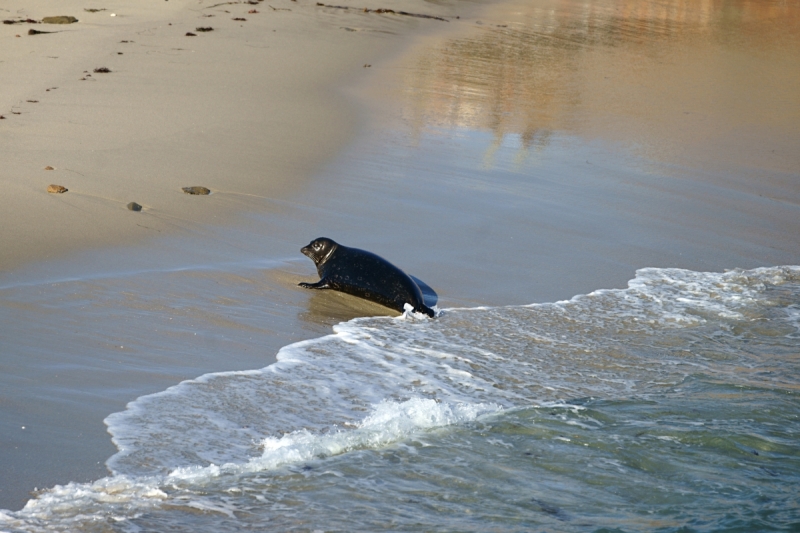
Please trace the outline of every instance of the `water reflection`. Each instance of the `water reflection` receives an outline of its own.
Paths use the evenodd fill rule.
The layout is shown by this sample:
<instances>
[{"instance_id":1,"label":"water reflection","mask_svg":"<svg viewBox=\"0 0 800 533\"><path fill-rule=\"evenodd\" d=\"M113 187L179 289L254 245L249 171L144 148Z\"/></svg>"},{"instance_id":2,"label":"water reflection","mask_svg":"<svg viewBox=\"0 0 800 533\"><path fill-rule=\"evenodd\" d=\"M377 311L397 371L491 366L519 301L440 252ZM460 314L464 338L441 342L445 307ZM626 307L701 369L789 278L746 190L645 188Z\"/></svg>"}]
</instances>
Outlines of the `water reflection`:
<instances>
[{"instance_id":1,"label":"water reflection","mask_svg":"<svg viewBox=\"0 0 800 533\"><path fill-rule=\"evenodd\" d=\"M708 159L797 172L800 147L800 2L768 1L674 0L657 2L594 0L545 0L500 6L462 34L421 52L405 71L404 117L417 134L432 127L452 127L492 131L498 146L508 134L520 135L522 149L547 146L558 130L591 138L599 137L638 146L651 158L695 163Z\"/></svg>"}]
</instances>

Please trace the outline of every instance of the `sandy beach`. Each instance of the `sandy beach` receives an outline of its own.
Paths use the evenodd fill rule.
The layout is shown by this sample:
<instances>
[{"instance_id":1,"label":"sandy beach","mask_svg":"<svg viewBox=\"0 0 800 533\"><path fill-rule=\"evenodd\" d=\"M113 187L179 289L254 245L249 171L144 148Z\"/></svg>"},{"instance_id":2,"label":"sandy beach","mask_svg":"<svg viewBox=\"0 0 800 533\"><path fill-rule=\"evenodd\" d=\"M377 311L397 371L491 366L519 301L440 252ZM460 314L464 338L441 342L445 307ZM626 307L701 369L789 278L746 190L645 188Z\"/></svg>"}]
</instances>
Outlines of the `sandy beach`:
<instances>
[{"instance_id":1,"label":"sandy beach","mask_svg":"<svg viewBox=\"0 0 800 533\"><path fill-rule=\"evenodd\" d=\"M81 3L46 2L32 7L7 5L1 15L8 21L39 20L51 13L73 13L79 21L72 24L3 24L3 129L4 247L0 267L5 271L31 261L57 257L71 251L136 241L164 232L189 232L200 222L223 223L240 210L235 203L249 196L276 198L303 187L309 175L351 139L360 113L340 89L371 73L366 65L402 42L397 33L411 33L420 26L446 23L410 17L360 14L289 1L282 5L172 1L147 7L107 1L99 11L87 12ZM181 192L186 186L205 186L215 193L213 198L196 198ZM49 184L63 185L69 192L60 196L46 193ZM139 214L132 213L125 207L132 201L144 207ZM30 29L50 34L28 35Z\"/></svg>"},{"instance_id":2,"label":"sandy beach","mask_svg":"<svg viewBox=\"0 0 800 533\"><path fill-rule=\"evenodd\" d=\"M385 309L338 294L308 293L295 285L317 275L298 249L322 234L389 258L432 288L439 308L524 304L562 300L602 288L625 287L637 269L650 266L710 271L799 263L800 257L800 47L800 9L780 3L739 2L730 14L714 5L551 1L454 4L408 2L392 8L448 20L355 10L388 6L356 3L348 10L297 0L249 3L171 0L147 6L117 0L92 6L70 1L2 6L1 18L15 21L73 14L79 22L61 25L22 22L1 25L0 169L2 242L0 258L0 430L0 508L20 509L37 489L102 478L115 448L102 421L128 403L204 373L264 368L286 344L328 334L334 324L357 316L387 314ZM184 194L186 186L208 187L209 196ZM50 183L69 189L61 195L46 192Z\"/></svg>"}]
</instances>

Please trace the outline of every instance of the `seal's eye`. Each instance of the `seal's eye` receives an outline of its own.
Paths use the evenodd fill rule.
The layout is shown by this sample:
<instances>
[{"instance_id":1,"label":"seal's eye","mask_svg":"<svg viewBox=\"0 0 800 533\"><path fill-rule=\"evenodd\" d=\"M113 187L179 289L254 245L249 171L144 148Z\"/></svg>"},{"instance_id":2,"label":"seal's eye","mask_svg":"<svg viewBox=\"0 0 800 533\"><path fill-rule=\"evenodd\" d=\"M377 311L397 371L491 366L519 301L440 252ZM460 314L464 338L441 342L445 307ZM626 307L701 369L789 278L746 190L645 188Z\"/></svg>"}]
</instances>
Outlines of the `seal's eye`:
<instances>
[{"instance_id":1,"label":"seal's eye","mask_svg":"<svg viewBox=\"0 0 800 533\"><path fill-rule=\"evenodd\" d=\"M320 250L321 248L321 244L319 243L315 243L317 244L313 244L315 245L313 246L315 250Z\"/></svg>"}]
</instances>

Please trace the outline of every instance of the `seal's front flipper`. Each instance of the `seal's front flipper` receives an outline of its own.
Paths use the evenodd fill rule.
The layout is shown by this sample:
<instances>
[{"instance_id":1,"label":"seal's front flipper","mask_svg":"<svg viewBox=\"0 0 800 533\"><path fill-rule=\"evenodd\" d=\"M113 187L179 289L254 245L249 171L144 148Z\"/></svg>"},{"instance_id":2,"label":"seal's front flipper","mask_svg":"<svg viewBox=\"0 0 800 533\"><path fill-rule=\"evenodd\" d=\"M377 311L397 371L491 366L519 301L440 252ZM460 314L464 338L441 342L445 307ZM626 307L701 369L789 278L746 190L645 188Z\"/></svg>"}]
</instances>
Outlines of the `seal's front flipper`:
<instances>
[{"instance_id":1,"label":"seal's front flipper","mask_svg":"<svg viewBox=\"0 0 800 533\"><path fill-rule=\"evenodd\" d=\"M329 289L331 288L328 283L326 279L322 279L316 283L310 283L302 282L298 284L300 286L304 288L313 289Z\"/></svg>"}]
</instances>

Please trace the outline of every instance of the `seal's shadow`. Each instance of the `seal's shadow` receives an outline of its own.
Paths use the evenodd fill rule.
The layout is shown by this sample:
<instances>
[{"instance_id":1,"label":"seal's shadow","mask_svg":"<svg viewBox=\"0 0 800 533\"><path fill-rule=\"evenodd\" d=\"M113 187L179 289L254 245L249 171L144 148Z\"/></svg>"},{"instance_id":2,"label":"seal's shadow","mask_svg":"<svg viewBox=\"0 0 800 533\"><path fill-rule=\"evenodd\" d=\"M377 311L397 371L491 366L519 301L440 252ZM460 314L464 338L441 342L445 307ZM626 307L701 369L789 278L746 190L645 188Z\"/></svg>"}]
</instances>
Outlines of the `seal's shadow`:
<instances>
[{"instance_id":1,"label":"seal's shadow","mask_svg":"<svg viewBox=\"0 0 800 533\"><path fill-rule=\"evenodd\" d=\"M337 291L325 290L313 290L308 292L310 296L308 303L307 311L299 313L298 317L302 320L307 322L329 326L355 318L371 316L396 316L400 313L376 303ZM414 276L410 276L419 287L422 293L425 305L432 307L438 302L438 296L434 289Z\"/></svg>"}]
</instances>

